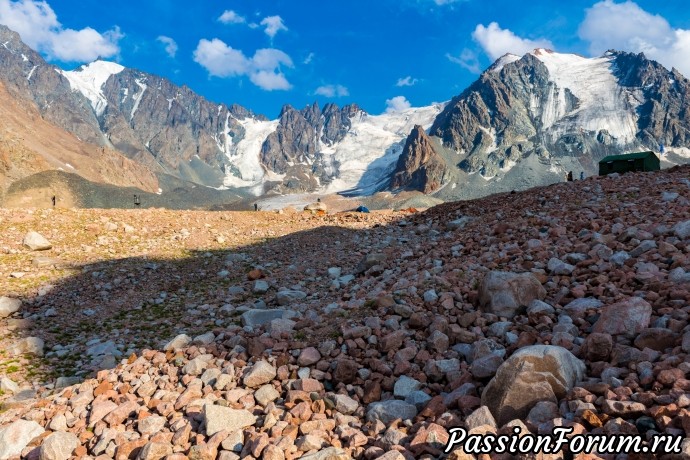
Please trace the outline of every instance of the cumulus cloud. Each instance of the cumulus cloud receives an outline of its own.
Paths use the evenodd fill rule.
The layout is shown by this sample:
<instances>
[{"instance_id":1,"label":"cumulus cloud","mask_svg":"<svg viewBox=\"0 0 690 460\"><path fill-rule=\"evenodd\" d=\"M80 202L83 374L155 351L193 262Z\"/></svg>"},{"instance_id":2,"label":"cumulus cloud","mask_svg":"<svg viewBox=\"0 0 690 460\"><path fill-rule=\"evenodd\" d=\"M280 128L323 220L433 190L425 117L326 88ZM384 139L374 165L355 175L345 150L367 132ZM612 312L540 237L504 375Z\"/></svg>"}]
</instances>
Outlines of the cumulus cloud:
<instances>
[{"instance_id":1,"label":"cumulus cloud","mask_svg":"<svg viewBox=\"0 0 690 460\"><path fill-rule=\"evenodd\" d=\"M410 76L406 76L408 77L400 78L396 83L396 87L414 86L419 80Z\"/></svg>"},{"instance_id":2,"label":"cumulus cloud","mask_svg":"<svg viewBox=\"0 0 690 460\"><path fill-rule=\"evenodd\" d=\"M178 50L178 46L175 40L170 37L165 36L161 35L161 36L157 37L157 41L161 43L165 46L165 51L169 57L174 58Z\"/></svg>"},{"instance_id":3,"label":"cumulus cloud","mask_svg":"<svg viewBox=\"0 0 690 460\"><path fill-rule=\"evenodd\" d=\"M246 21L244 17L232 10L225 10L222 15L217 19L224 24L240 24Z\"/></svg>"},{"instance_id":4,"label":"cumulus cloud","mask_svg":"<svg viewBox=\"0 0 690 460\"><path fill-rule=\"evenodd\" d=\"M613 49L636 52L644 52L647 57L658 61L667 67L675 67L686 75L690 75L690 30L674 29L665 18L649 13L632 1L617 3L612 0L603 0L587 9L585 18L580 25L578 33L581 38L589 43L589 50L592 55L599 55L609 49Z\"/></svg>"},{"instance_id":5,"label":"cumulus cloud","mask_svg":"<svg viewBox=\"0 0 690 460\"><path fill-rule=\"evenodd\" d=\"M403 96L397 96L386 100L386 108L385 113L391 113L400 112L411 108L411 103Z\"/></svg>"},{"instance_id":6,"label":"cumulus cloud","mask_svg":"<svg viewBox=\"0 0 690 460\"><path fill-rule=\"evenodd\" d=\"M336 85L331 84L318 87L315 91L315 95L320 95L329 98L340 97L344 97L349 96L349 91L345 86L337 84Z\"/></svg>"},{"instance_id":7,"label":"cumulus cloud","mask_svg":"<svg viewBox=\"0 0 690 460\"><path fill-rule=\"evenodd\" d=\"M481 24L477 25L472 35L473 39L479 44L487 55L493 60L497 59L507 53L512 53L518 55L523 55L537 48L553 48L553 44L548 39L541 39L533 40L522 38L518 36L510 30L501 28L497 22L491 22L488 27Z\"/></svg>"},{"instance_id":8,"label":"cumulus cloud","mask_svg":"<svg viewBox=\"0 0 690 460\"><path fill-rule=\"evenodd\" d=\"M215 38L211 40L201 39L193 55L195 61L207 70L211 76L223 78L247 76L253 84L267 91L278 90L287 90L292 87L281 70L282 65L291 69L294 65L291 58L281 50L270 48L257 50L252 58L248 58L241 50L234 49L219 39Z\"/></svg>"},{"instance_id":9,"label":"cumulus cloud","mask_svg":"<svg viewBox=\"0 0 690 460\"><path fill-rule=\"evenodd\" d=\"M66 28L58 21L56 13L46 1L28 0L0 0L0 23L19 33L22 39L26 44L47 56L50 60L59 60L65 62L85 62L92 61L99 57L112 57L117 55L120 50L118 43L123 35L118 27L102 33L88 27L78 30Z\"/></svg>"},{"instance_id":10,"label":"cumulus cloud","mask_svg":"<svg viewBox=\"0 0 690 460\"><path fill-rule=\"evenodd\" d=\"M265 27L264 31L272 40L279 31L288 31L288 28L285 26L281 17L276 15L277 16L270 16L263 19L260 23L260 25Z\"/></svg>"},{"instance_id":11,"label":"cumulus cloud","mask_svg":"<svg viewBox=\"0 0 690 460\"><path fill-rule=\"evenodd\" d=\"M450 54L446 54L447 59L454 63L458 64L469 71L473 73L477 74L481 73L481 69L478 57L476 53L466 48L461 52L460 56L454 56Z\"/></svg>"}]
</instances>

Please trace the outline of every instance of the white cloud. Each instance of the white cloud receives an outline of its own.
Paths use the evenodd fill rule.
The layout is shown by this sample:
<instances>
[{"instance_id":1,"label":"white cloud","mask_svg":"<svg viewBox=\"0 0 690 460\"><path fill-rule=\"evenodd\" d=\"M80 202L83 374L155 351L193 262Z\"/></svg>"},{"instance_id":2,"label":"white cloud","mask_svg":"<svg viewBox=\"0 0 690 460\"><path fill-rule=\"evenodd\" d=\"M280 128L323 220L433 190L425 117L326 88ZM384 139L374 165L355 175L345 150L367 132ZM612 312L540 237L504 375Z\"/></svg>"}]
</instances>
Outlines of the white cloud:
<instances>
[{"instance_id":1,"label":"white cloud","mask_svg":"<svg viewBox=\"0 0 690 460\"><path fill-rule=\"evenodd\" d=\"M408 77L400 78L396 83L396 87L414 86L419 80L410 76L406 76Z\"/></svg>"},{"instance_id":2,"label":"white cloud","mask_svg":"<svg viewBox=\"0 0 690 460\"><path fill-rule=\"evenodd\" d=\"M592 55L599 55L609 49L614 49L635 52L644 52L646 56L657 61L668 67L675 67L687 76L690 74L690 30L678 29L673 29L666 19L658 15L651 14L632 1L617 3L611 0L605 0L597 3L587 10L585 18L580 25L578 33L581 38L589 43L589 50Z\"/></svg>"},{"instance_id":3,"label":"white cloud","mask_svg":"<svg viewBox=\"0 0 690 460\"><path fill-rule=\"evenodd\" d=\"M20 34L21 38L27 45L44 54L50 59L58 60L66 62L82 62L93 61L99 56L104 58L116 56L120 50L118 42L123 36L118 27L102 33L88 27L78 30L66 28L59 22L54 11L46 1L28 0L0 0L0 22Z\"/></svg>"},{"instance_id":4,"label":"white cloud","mask_svg":"<svg viewBox=\"0 0 690 460\"><path fill-rule=\"evenodd\" d=\"M497 59L507 53L512 53L518 55L523 55L537 48L553 48L553 44L548 39L542 39L532 40L519 37L511 31L507 29L501 29L498 23L493 22L487 27L481 24L477 25L472 35L473 39L478 42L488 56L493 60Z\"/></svg>"},{"instance_id":5,"label":"white cloud","mask_svg":"<svg viewBox=\"0 0 690 460\"><path fill-rule=\"evenodd\" d=\"M161 35L162 36L157 37L157 41L165 45L165 51L169 57L174 58L178 50L178 46L175 40L170 37L165 36Z\"/></svg>"},{"instance_id":6,"label":"white cloud","mask_svg":"<svg viewBox=\"0 0 690 460\"><path fill-rule=\"evenodd\" d=\"M281 50L270 48L257 50L252 58L247 58L241 50L236 50L219 39L215 38L211 40L201 39L194 53L194 61L198 63L208 71L209 75L222 78L248 76L251 82L262 89L270 91L275 90L287 90L292 87L281 70L281 65L290 68L294 67L292 59Z\"/></svg>"},{"instance_id":7,"label":"white cloud","mask_svg":"<svg viewBox=\"0 0 690 460\"><path fill-rule=\"evenodd\" d=\"M313 60L315 56L315 54L314 52L310 52L305 59L304 58L303 64L307 65L311 63Z\"/></svg>"},{"instance_id":8,"label":"white cloud","mask_svg":"<svg viewBox=\"0 0 690 460\"><path fill-rule=\"evenodd\" d=\"M464 1L462 0L434 0L434 4L435 3L438 5L443 5L455 3L459 1Z\"/></svg>"},{"instance_id":9,"label":"white cloud","mask_svg":"<svg viewBox=\"0 0 690 460\"><path fill-rule=\"evenodd\" d=\"M466 48L464 48L459 57L454 56L450 54L446 54L446 57L452 62L458 64L469 71L473 73L477 74L481 73L481 69L478 57L476 53Z\"/></svg>"},{"instance_id":10,"label":"white cloud","mask_svg":"<svg viewBox=\"0 0 690 460\"><path fill-rule=\"evenodd\" d=\"M215 38L211 41L204 39L200 40L194 54L194 61L206 68L210 75L223 78L239 76L247 74L250 68L250 62L240 50L236 50L229 46L219 39Z\"/></svg>"},{"instance_id":11,"label":"white cloud","mask_svg":"<svg viewBox=\"0 0 690 460\"><path fill-rule=\"evenodd\" d=\"M240 24L246 21L244 17L232 10L225 10L222 15L217 19L224 24Z\"/></svg>"},{"instance_id":12,"label":"white cloud","mask_svg":"<svg viewBox=\"0 0 690 460\"><path fill-rule=\"evenodd\" d=\"M411 103L403 96L397 96L386 100L386 108L385 113L391 113L400 112L411 108Z\"/></svg>"},{"instance_id":13,"label":"white cloud","mask_svg":"<svg viewBox=\"0 0 690 460\"><path fill-rule=\"evenodd\" d=\"M260 25L265 26L265 32L269 37L274 38L276 34L280 31L288 31L288 28L285 26L281 17L276 15L277 16L270 16L263 19L260 23Z\"/></svg>"},{"instance_id":14,"label":"white cloud","mask_svg":"<svg viewBox=\"0 0 690 460\"><path fill-rule=\"evenodd\" d=\"M265 70L258 70L250 74L250 81L259 87L267 91L278 90L288 90L292 87L282 72L278 72Z\"/></svg>"},{"instance_id":15,"label":"white cloud","mask_svg":"<svg viewBox=\"0 0 690 460\"><path fill-rule=\"evenodd\" d=\"M349 92L347 88L341 85L337 84L337 85L330 84L318 87L315 91L315 95L320 95L329 98L340 97L344 97L349 96Z\"/></svg>"}]
</instances>

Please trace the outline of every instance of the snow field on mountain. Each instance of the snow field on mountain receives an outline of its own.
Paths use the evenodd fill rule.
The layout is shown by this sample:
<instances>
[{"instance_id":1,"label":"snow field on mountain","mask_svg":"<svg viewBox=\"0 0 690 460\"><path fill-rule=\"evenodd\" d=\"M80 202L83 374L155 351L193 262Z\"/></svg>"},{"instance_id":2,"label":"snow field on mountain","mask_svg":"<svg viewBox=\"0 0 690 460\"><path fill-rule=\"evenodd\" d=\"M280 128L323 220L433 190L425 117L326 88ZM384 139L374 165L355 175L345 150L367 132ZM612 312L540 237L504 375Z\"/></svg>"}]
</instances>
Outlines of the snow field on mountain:
<instances>
[{"instance_id":1,"label":"snow field on mountain","mask_svg":"<svg viewBox=\"0 0 690 460\"><path fill-rule=\"evenodd\" d=\"M578 55L556 53L542 49L537 49L532 54L547 66L551 79L557 86L545 107L542 107L542 121L545 128L552 128L554 139L565 133L574 131L576 126L589 131L606 130L621 143L628 143L634 141L637 129L635 109L639 104L635 94L629 90L620 86L611 69L612 56L607 55L597 58L586 58ZM579 104L571 113L565 113L566 88L578 99Z\"/></svg>"},{"instance_id":2,"label":"snow field on mountain","mask_svg":"<svg viewBox=\"0 0 690 460\"><path fill-rule=\"evenodd\" d=\"M70 83L72 91L79 91L89 100L96 114L100 116L104 111L107 106L107 101L102 92L102 88L110 76L120 73L126 68L116 63L98 60L73 71L57 71L67 78Z\"/></svg>"}]
</instances>

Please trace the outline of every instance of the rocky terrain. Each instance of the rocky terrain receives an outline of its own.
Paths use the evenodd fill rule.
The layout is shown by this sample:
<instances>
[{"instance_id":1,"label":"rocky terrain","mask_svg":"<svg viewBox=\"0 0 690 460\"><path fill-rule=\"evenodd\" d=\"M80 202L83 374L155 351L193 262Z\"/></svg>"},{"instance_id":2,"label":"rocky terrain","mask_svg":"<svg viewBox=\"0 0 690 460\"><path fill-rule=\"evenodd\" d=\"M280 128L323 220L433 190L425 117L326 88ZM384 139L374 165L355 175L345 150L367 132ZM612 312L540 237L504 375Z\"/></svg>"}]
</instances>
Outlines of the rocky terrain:
<instances>
[{"instance_id":1,"label":"rocky terrain","mask_svg":"<svg viewBox=\"0 0 690 460\"><path fill-rule=\"evenodd\" d=\"M437 194L440 198L477 197L492 191L506 191L554 182L567 171L584 171L587 175L597 173L597 162L606 155L649 150L687 152L690 126L686 108L690 89L690 81L674 69L670 71L641 54L611 51L598 58L587 58L577 55L556 53L545 49L537 49L521 57L509 54L499 59L465 90L450 101L429 130L430 136L440 139L447 151L446 158L456 158L455 162L462 172L448 179L458 188L445 188ZM479 176L486 180L471 184L463 183L468 177ZM530 176L533 183L529 185L522 183L524 176ZM522 169L531 161L530 170Z\"/></svg>"},{"instance_id":2,"label":"rocky terrain","mask_svg":"<svg viewBox=\"0 0 690 460\"><path fill-rule=\"evenodd\" d=\"M1 210L0 335L0 458L277 459L439 459L452 427L463 427L472 433L506 433L519 426L523 433L547 433L558 426L573 427L575 433L690 435L690 306L690 195L689 166L666 171L589 179L434 207L424 212L330 213L326 212L201 212L153 210ZM577 458L688 458L690 443L684 442L682 455L590 455ZM573 458L569 452L561 452L528 458ZM458 448L448 458L475 458ZM494 454L480 458L513 458Z\"/></svg>"}]
</instances>

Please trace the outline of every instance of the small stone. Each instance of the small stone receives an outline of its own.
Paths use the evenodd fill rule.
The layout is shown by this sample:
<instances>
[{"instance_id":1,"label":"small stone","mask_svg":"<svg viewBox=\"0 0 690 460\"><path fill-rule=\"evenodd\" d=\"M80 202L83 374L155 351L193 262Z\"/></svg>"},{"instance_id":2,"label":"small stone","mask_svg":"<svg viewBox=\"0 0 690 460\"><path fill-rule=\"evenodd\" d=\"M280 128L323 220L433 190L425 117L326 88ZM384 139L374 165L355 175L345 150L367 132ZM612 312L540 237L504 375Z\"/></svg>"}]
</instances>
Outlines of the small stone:
<instances>
[{"instance_id":1,"label":"small stone","mask_svg":"<svg viewBox=\"0 0 690 460\"><path fill-rule=\"evenodd\" d=\"M11 315L19 310L22 304L21 300L3 296L0 296L0 318L5 318Z\"/></svg>"},{"instance_id":2,"label":"small stone","mask_svg":"<svg viewBox=\"0 0 690 460\"><path fill-rule=\"evenodd\" d=\"M317 349L313 347L307 347L302 350L298 358L297 362L299 366L310 366L316 363L321 360L321 355Z\"/></svg>"},{"instance_id":3,"label":"small stone","mask_svg":"<svg viewBox=\"0 0 690 460\"><path fill-rule=\"evenodd\" d=\"M189 345L192 341L191 337L185 334L180 334L173 339L165 345L164 350L168 351L169 350L175 350L184 348Z\"/></svg>"},{"instance_id":4,"label":"small stone","mask_svg":"<svg viewBox=\"0 0 690 460\"><path fill-rule=\"evenodd\" d=\"M2 377L0 380L0 391L10 394L15 394L19 392L19 385L10 379L6 377Z\"/></svg>"},{"instance_id":5,"label":"small stone","mask_svg":"<svg viewBox=\"0 0 690 460\"><path fill-rule=\"evenodd\" d=\"M261 387L254 393L254 397L259 404L265 407L269 403L279 398L281 394L271 385L266 384Z\"/></svg>"},{"instance_id":6,"label":"small stone","mask_svg":"<svg viewBox=\"0 0 690 460\"><path fill-rule=\"evenodd\" d=\"M359 403L353 399L346 395L338 394L333 397L335 405L336 410L341 413L346 415L350 415L357 411L359 407Z\"/></svg>"},{"instance_id":7,"label":"small stone","mask_svg":"<svg viewBox=\"0 0 690 460\"><path fill-rule=\"evenodd\" d=\"M33 251L39 251L48 250L52 248L51 244L44 236L37 232L33 231L29 231L25 236L23 240L23 245Z\"/></svg>"},{"instance_id":8,"label":"small stone","mask_svg":"<svg viewBox=\"0 0 690 460\"><path fill-rule=\"evenodd\" d=\"M246 428L255 424L257 419L252 413L246 410L238 410L223 406L210 404L205 404L203 408L203 416L205 424L205 431L207 436L212 436L221 431L226 430L231 433L241 429Z\"/></svg>"},{"instance_id":9,"label":"small stone","mask_svg":"<svg viewBox=\"0 0 690 460\"><path fill-rule=\"evenodd\" d=\"M418 390L422 388L422 383L415 379L402 375L396 382L394 386L394 396L400 398L406 398L411 393Z\"/></svg>"},{"instance_id":10,"label":"small stone","mask_svg":"<svg viewBox=\"0 0 690 460\"><path fill-rule=\"evenodd\" d=\"M56 432L49 435L43 442L40 448L39 456L39 460L63 460L71 457L73 452L80 444L79 439L75 434L67 432Z\"/></svg>"},{"instance_id":11,"label":"small stone","mask_svg":"<svg viewBox=\"0 0 690 460\"><path fill-rule=\"evenodd\" d=\"M370 404L367 413L367 420L372 421L379 420L385 424L390 424L394 419L411 420L417 415L417 410L415 406L399 400L388 400Z\"/></svg>"},{"instance_id":12,"label":"small stone","mask_svg":"<svg viewBox=\"0 0 690 460\"><path fill-rule=\"evenodd\" d=\"M252 367L245 371L243 381L245 385L251 388L256 388L273 380L277 374L277 369L265 361L259 361L252 366Z\"/></svg>"}]
</instances>

